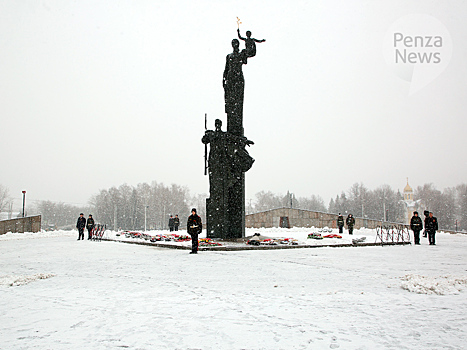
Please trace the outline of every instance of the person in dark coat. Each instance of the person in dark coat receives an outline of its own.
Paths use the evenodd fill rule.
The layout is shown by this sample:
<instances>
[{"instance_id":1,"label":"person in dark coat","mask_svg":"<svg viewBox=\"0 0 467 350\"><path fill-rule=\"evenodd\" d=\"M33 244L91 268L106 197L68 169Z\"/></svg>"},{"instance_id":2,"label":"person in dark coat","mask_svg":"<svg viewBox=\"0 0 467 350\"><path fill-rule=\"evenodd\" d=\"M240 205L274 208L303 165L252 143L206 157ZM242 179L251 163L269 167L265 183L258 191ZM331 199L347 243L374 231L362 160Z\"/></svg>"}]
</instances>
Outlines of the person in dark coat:
<instances>
[{"instance_id":1,"label":"person in dark coat","mask_svg":"<svg viewBox=\"0 0 467 350\"><path fill-rule=\"evenodd\" d=\"M178 231L178 230L180 223L180 218L179 220L178 215L176 215L174 219L174 230L177 231Z\"/></svg>"},{"instance_id":2,"label":"person in dark coat","mask_svg":"<svg viewBox=\"0 0 467 350\"><path fill-rule=\"evenodd\" d=\"M88 231L88 240L91 240L92 238L92 233L91 233L95 225L94 220L91 214L89 214L89 218L87 219L86 228Z\"/></svg>"},{"instance_id":3,"label":"person in dark coat","mask_svg":"<svg viewBox=\"0 0 467 350\"><path fill-rule=\"evenodd\" d=\"M82 239L83 241L84 239L84 231L86 224L86 220L83 213L80 213L80 215L77 221L76 227L77 227L79 234L78 240Z\"/></svg>"},{"instance_id":4,"label":"person in dark coat","mask_svg":"<svg viewBox=\"0 0 467 350\"><path fill-rule=\"evenodd\" d=\"M423 224L421 219L418 215L418 212L414 210L413 217L411 218L410 227L414 233L414 241L415 245L420 245L420 232L423 228Z\"/></svg>"},{"instance_id":5,"label":"person in dark coat","mask_svg":"<svg viewBox=\"0 0 467 350\"><path fill-rule=\"evenodd\" d=\"M429 215L429 211L428 210L424 210L424 217L425 215L424 224L424 228L425 228L423 233L423 237L427 237L427 231L426 229Z\"/></svg>"},{"instance_id":6,"label":"person in dark coat","mask_svg":"<svg viewBox=\"0 0 467 350\"><path fill-rule=\"evenodd\" d=\"M339 229L339 233L343 233L344 221L344 219L340 212L337 219L337 225Z\"/></svg>"},{"instance_id":7,"label":"person in dark coat","mask_svg":"<svg viewBox=\"0 0 467 350\"><path fill-rule=\"evenodd\" d=\"M427 231L429 242L430 245L435 245L435 235L437 229L438 231L438 225L437 218L433 216L433 212L429 212L428 220L426 224L425 230Z\"/></svg>"},{"instance_id":8,"label":"person in dark coat","mask_svg":"<svg viewBox=\"0 0 467 350\"><path fill-rule=\"evenodd\" d=\"M169 230L170 232L174 231L174 219L172 215L170 215L169 222Z\"/></svg>"},{"instance_id":9,"label":"person in dark coat","mask_svg":"<svg viewBox=\"0 0 467 350\"><path fill-rule=\"evenodd\" d=\"M192 250L189 254L197 254L198 248L198 236L202 231L202 224L201 217L197 215L196 210L196 208L192 208L192 215L189 216L187 222L187 230L188 234L190 234L192 241Z\"/></svg>"},{"instance_id":10,"label":"person in dark coat","mask_svg":"<svg viewBox=\"0 0 467 350\"><path fill-rule=\"evenodd\" d=\"M346 223L348 227L349 233L351 236L353 233L353 228L355 224L355 220L352 214L349 214L347 218L346 219Z\"/></svg>"}]
</instances>

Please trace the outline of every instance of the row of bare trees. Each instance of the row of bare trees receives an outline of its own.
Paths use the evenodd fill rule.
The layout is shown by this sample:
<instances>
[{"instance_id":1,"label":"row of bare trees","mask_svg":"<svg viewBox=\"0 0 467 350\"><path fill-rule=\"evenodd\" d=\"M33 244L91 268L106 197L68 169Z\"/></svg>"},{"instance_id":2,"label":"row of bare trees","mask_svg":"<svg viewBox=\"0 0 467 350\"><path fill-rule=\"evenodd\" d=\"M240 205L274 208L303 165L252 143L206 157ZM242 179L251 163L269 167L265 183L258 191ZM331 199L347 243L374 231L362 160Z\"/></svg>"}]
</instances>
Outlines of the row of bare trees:
<instances>
[{"instance_id":1,"label":"row of bare trees","mask_svg":"<svg viewBox=\"0 0 467 350\"><path fill-rule=\"evenodd\" d=\"M12 198L11 197L9 194L9 189L0 184L0 212L9 211L11 211Z\"/></svg>"},{"instance_id":2,"label":"row of bare trees","mask_svg":"<svg viewBox=\"0 0 467 350\"><path fill-rule=\"evenodd\" d=\"M313 195L309 197L297 197L288 191L286 195L275 194L270 191L267 192L261 191L255 194L256 200L253 206L251 203L247 203L247 212L259 212L282 207L294 208L326 212L327 209L322 198L319 196Z\"/></svg>"},{"instance_id":3,"label":"row of bare trees","mask_svg":"<svg viewBox=\"0 0 467 350\"><path fill-rule=\"evenodd\" d=\"M438 220L440 228L451 230L463 230L467 231L467 184L463 183L454 187L447 188L442 191L436 189L433 184L427 184L417 187L414 192L414 199L420 199L424 208L434 213Z\"/></svg>"},{"instance_id":4,"label":"row of bare trees","mask_svg":"<svg viewBox=\"0 0 467 350\"><path fill-rule=\"evenodd\" d=\"M328 211L332 213L342 213L343 215L352 214L357 217L364 217L372 219L394 222L400 222L404 219L405 205L402 201L403 197L400 191L395 191L388 185L383 185L371 191L361 183L356 183L346 192L342 192L341 195L337 195L335 199L331 199L329 204Z\"/></svg>"},{"instance_id":5,"label":"row of bare trees","mask_svg":"<svg viewBox=\"0 0 467 350\"><path fill-rule=\"evenodd\" d=\"M331 199L327 209L321 197L314 195L310 197L297 197L289 192L285 195L262 191L256 194L256 203L247 203L247 212L258 212L283 207L289 207L347 215L351 213L355 216L392 222L404 222L406 213L406 206L403 201L402 193L393 189L388 185L382 185L372 191L360 183L356 183L346 191L342 191L341 194ZM432 211L438 219L440 228L448 230L467 230L467 184L462 184L439 191L433 184L425 184L414 189L414 199L419 207L422 218L424 210Z\"/></svg>"},{"instance_id":6,"label":"row of bare trees","mask_svg":"<svg viewBox=\"0 0 467 350\"><path fill-rule=\"evenodd\" d=\"M154 181L150 184L145 183L141 183L136 186L132 186L125 184L118 187L111 187L110 189L102 190L91 198L90 203L94 209L98 221L107 224L116 229L130 230L151 229L166 229L168 225L168 220L170 215L178 215L182 225L190 213L189 202L189 192L187 188L173 184L169 186Z\"/></svg>"},{"instance_id":7,"label":"row of bare trees","mask_svg":"<svg viewBox=\"0 0 467 350\"><path fill-rule=\"evenodd\" d=\"M182 227L190 211L191 206L197 207L200 215L205 219L205 193L191 197L187 188L173 184L169 186L154 181L150 184L144 183L133 186L127 184L102 190L91 197L88 206L80 207L74 205L49 201L39 201L28 211L33 214L42 214L43 226L52 225L59 228L74 228L79 213L84 212L86 216L91 212L98 223L107 224L111 228L132 230L149 229L167 229L169 215L179 215ZM256 200L247 200L246 207L248 214L283 207L288 207L325 212L347 214L351 213L355 216L397 222L403 222L406 208L400 191L395 191L388 185L383 185L373 190L369 189L362 184L355 183L350 189L331 199L327 208L321 196L298 197L288 192L284 195L261 191L255 194ZM426 210L432 211L438 219L440 228L452 230L467 230L467 184L462 184L439 191L433 184L425 184L414 189L414 197L421 211ZM12 201L7 188L0 184L0 212L5 212Z\"/></svg>"}]
</instances>

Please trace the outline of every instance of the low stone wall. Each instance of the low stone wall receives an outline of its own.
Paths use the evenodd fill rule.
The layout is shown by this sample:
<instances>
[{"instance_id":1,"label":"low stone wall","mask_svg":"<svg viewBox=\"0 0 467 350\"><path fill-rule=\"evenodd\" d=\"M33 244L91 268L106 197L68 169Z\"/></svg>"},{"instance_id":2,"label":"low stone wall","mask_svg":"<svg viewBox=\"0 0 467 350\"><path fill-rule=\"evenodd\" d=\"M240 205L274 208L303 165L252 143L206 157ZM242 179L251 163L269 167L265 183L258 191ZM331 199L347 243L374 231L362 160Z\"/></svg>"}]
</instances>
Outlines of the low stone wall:
<instances>
[{"instance_id":1,"label":"low stone wall","mask_svg":"<svg viewBox=\"0 0 467 350\"><path fill-rule=\"evenodd\" d=\"M246 215L245 222L247 228L254 228L291 227L313 227L320 228L324 227L337 228L337 219L339 215L308 210L289 208L280 208ZM355 224L354 228L358 229L362 227L373 229L382 224L382 220L377 220L355 217ZM344 215L344 221L346 218Z\"/></svg>"},{"instance_id":2,"label":"low stone wall","mask_svg":"<svg viewBox=\"0 0 467 350\"><path fill-rule=\"evenodd\" d=\"M0 220L0 234L4 234L8 232L22 233L27 232L39 232L41 229L41 214L36 216L31 216L23 218L12 219L6 220Z\"/></svg>"}]
</instances>

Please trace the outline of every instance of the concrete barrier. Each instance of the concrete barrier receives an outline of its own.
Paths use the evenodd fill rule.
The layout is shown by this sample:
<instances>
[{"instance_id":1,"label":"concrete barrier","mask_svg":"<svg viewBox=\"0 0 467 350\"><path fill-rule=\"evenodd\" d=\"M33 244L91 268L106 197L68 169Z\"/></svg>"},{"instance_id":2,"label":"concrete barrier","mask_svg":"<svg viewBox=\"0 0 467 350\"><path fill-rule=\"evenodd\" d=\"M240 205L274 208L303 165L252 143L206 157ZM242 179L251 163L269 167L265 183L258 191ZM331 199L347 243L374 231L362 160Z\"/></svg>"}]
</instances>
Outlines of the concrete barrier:
<instances>
[{"instance_id":1,"label":"concrete barrier","mask_svg":"<svg viewBox=\"0 0 467 350\"><path fill-rule=\"evenodd\" d=\"M245 219L247 228L295 227L312 227L321 228L326 227L333 228L337 228L337 219L338 215L334 214L315 211L291 208L276 208L278 209L267 210L267 211L246 215ZM382 220L377 220L355 217L355 224L354 228L358 229L362 227L374 229L382 224ZM346 224L344 228L348 228ZM344 220L347 218L344 215Z\"/></svg>"},{"instance_id":2,"label":"concrete barrier","mask_svg":"<svg viewBox=\"0 0 467 350\"><path fill-rule=\"evenodd\" d=\"M31 216L23 218L19 218L6 220L0 220L0 234L4 234L8 232L20 233L29 232L39 232L41 229L41 215L37 215L35 216Z\"/></svg>"}]
</instances>

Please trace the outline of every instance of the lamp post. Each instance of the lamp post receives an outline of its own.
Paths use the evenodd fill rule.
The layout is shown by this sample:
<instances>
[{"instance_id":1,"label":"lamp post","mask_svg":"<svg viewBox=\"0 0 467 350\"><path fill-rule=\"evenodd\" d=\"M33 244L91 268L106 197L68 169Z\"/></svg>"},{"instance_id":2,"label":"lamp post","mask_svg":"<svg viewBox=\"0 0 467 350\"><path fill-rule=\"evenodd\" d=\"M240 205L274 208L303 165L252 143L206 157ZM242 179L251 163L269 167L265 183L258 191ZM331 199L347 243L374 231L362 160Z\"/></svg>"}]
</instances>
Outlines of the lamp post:
<instances>
[{"instance_id":1,"label":"lamp post","mask_svg":"<svg viewBox=\"0 0 467 350\"><path fill-rule=\"evenodd\" d=\"M147 206L146 204L144 210L145 208L145 233L147 230L147 208L149 208L148 204Z\"/></svg>"},{"instance_id":2,"label":"lamp post","mask_svg":"<svg viewBox=\"0 0 467 350\"><path fill-rule=\"evenodd\" d=\"M24 219L25 215L25 197L26 191L24 190L22 191L23 195L23 205L22 216Z\"/></svg>"}]
</instances>

